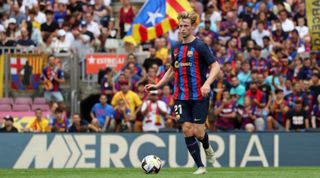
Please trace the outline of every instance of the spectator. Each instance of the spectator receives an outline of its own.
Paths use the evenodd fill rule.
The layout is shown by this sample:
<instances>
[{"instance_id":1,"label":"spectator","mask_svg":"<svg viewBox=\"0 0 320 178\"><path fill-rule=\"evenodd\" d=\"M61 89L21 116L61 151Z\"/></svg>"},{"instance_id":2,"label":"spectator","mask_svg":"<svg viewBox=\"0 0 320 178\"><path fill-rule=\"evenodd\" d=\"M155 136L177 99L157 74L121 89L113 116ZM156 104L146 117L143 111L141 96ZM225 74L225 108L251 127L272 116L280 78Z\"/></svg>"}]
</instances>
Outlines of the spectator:
<instances>
[{"instance_id":1,"label":"spectator","mask_svg":"<svg viewBox=\"0 0 320 178\"><path fill-rule=\"evenodd\" d=\"M99 132L99 128L97 128L91 124L90 124L85 120L80 118L80 114L78 113L76 113L72 115L72 125L68 128L68 132L87 132L91 131L95 132Z\"/></svg>"},{"instance_id":2,"label":"spectator","mask_svg":"<svg viewBox=\"0 0 320 178\"><path fill-rule=\"evenodd\" d=\"M24 27L22 27L21 30L21 37L17 42L17 47L23 48L24 47L35 47L36 45L34 41L29 38L28 30Z\"/></svg>"},{"instance_id":3,"label":"spectator","mask_svg":"<svg viewBox=\"0 0 320 178\"><path fill-rule=\"evenodd\" d=\"M281 43L289 37L289 33L284 31L283 29L280 21L276 21L274 26L274 30L272 32L273 41L276 42Z\"/></svg>"},{"instance_id":4,"label":"spectator","mask_svg":"<svg viewBox=\"0 0 320 178\"><path fill-rule=\"evenodd\" d=\"M309 128L309 116L305 110L303 108L302 102L298 100L297 100L293 109L289 110L287 114L286 115L287 118L286 123L286 131L294 130L295 131L304 131L304 130Z\"/></svg>"},{"instance_id":5,"label":"spectator","mask_svg":"<svg viewBox=\"0 0 320 178\"><path fill-rule=\"evenodd\" d=\"M231 84L232 86L230 90L230 94L232 95L236 95L237 101L236 100L236 105L243 105L244 97L246 93L246 90L244 86L240 84L237 77L236 76L232 76L231 80Z\"/></svg>"},{"instance_id":6,"label":"spectator","mask_svg":"<svg viewBox=\"0 0 320 178\"><path fill-rule=\"evenodd\" d=\"M47 103L58 102L60 107L63 108L64 108L63 97L59 87L60 85L61 84L65 82L64 75L63 71L58 67L55 61L55 56L49 56L48 61L48 66L43 69L41 77L44 84L45 91L44 96L46 100Z\"/></svg>"},{"instance_id":7,"label":"spectator","mask_svg":"<svg viewBox=\"0 0 320 178\"><path fill-rule=\"evenodd\" d=\"M218 8L217 6L217 2L219 1L211 1L207 4L207 8L206 12L201 15L201 19L204 20L205 20L205 16L209 17L209 19L211 22L211 24L215 24L216 27L220 27L220 23L222 19L221 14L221 13Z\"/></svg>"},{"instance_id":8,"label":"spectator","mask_svg":"<svg viewBox=\"0 0 320 178\"><path fill-rule=\"evenodd\" d=\"M250 65L248 61L244 61L242 65L242 70L238 73L237 77L241 85L246 86L251 80L251 76Z\"/></svg>"},{"instance_id":9,"label":"spectator","mask_svg":"<svg viewBox=\"0 0 320 178\"><path fill-rule=\"evenodd\" d=\"M54 113L55 115L51 120L50 124L51 128L51 131L54 132L59 132L63 133L68 131L69 125L69 121L63 113L65 112L61 109L57 108Z\"/></svg>"},{"instance_id":10,"label":"spectator","mask_svg":"<svg viewBox=\"0 0 320 178\"><path fill-rule=\"evenodd\" d=\"M114 71L109 67L107 67L104 71L103 75L104 74L102 79L101 80L100 85L101 93L106 95L107 96L107 100L109 103L109 105L111 101L113 96L116 91L115 86L112 80L113 75Z\"/></svg>"},{"instance_id":11,"label":"spectator","mask_svg":"<svg viewBox=\"0 0 320 178\"><path fill-rule=\"evenodd\" d=\"M253 55L249 60L251 67L251 69L254 69L258 71L258 73L263 73L264 75L268 75L270 66L267 60L261 57L261 53L262 47L261 47L257 45L254 48Z\"/></svg>"},{"instance_id":12,"label":"spectator","mask_svg":"<svg viewBox=\"0 0 320 178\"><path fill-rule=\"evenodd\" d=\"M239 35L241 44L241 48L244 49L246 45L246 43L250 38L251 40L251 32L249 26L248 28L248 23L244 21L245 22L241 22L241 25Z\"/></svg>"},{"instance_id":13,"label":"spectator","mask_svg":"<svg viewBox=\"0 0 320 178\"><path fill-rule=\"evenodd\" d=\"M123 131L128 130L126 131L132 132L133 130L132 115L132 114L129 108L127 107L124 99L119 99L117 102L117 104L114 109L113 115L113 119L109 118L108 120L112 120L108 122L116 121L115 122L115 127L114 131L117 132Z\"/></svg>"},{"instance_id":14,"label":"spectator","mask_svg":"<svg viewBox=\"0 0 320 178\"><path fill-rule=\"evenodd\" d=\"M305 17L299 17L297 20L297 26L294 28L298 31L300 39L302 39L309 34L309 30L305 23Z\"/></svg>"},{"instance_id":15,"label":"spectator","mask_svg":"<svg viewBox=\"0 0 320 178\"><path fill-rule=\"evenodd\" d=\"M143 131L146 132L152 131L159 132L159 129L164 128L165 128L165 115L166 117L168 111L166 103L160 100L158 94L158 90L153 90L155 91L150 91L150 95L149 100L145 101L142 105L141 110L143 117L144 115L143 124Z\"/></svg>"},{"instance_id":16,"label":"spectator","mask_svg":"<svg viewBox=\"0 0 320 178\"><path fill-rule=\"evenodd\" d=\"M264 108L266 106L266 102L263 97L264 97L264 93L258 88L258 84L255 82L251 82L250 85L250 89L246 92L246 96L247 96L251 99L252 103L253 106L255 107Z\"/></svg>"},{"instance_id":17,"label":"spectator","mask_svg":"<svg viewBox=\"0 0 320 178\"><path fill-rule=\"evenodd\" d=\"M9 14L10 10L10 5L5 1L7 0L0 0L0 13L3 14Z\"/></svg>"},{"instance_id":18,"label":"spectator","mask_svg":"<svg viewBox=\"0 0 320 178\"><path fill-rule=\"evenodd\" d=\"M21 25L23 21L25 21L27 19L25 14L24 13L20 11L19 5L18 3L14 3L12 6L12 10L10 14L10 18L12 18L16 20L17 27L19 27L19 25Z\"/></svg>"},{"instance_id":19,"label":"spectator","mask_svg":"<svg viewBox=\"0 0 320 178\"><path fill-rule=\"evenodd\" d=\"M160 37L160 38L155 39L155 47L157 51L156 52L156 57L162 60L162 61L164 65L167 61L169 56L169 49L167 47L166 43L166 39L164 37Z\"/></svg>"},{"instance_id":20,"label":"spectator","mask_svg":"<svg viewBox=\"0 0 320 178\"><path fill-rule=\"evenodd\" d=\"M101 34L100 28L98 23L94 21L93 20L93 14L89 12L88 11L85 15L85 19L87 26L88 31L92 32L93 33L96 40L98 39Z\"/></svg>"},{"instance_id":21,"label":"spectator","mask_svg":"<svg viewBox=\"0 0 320 178\"><path fill-rule=\"evenodd\" d=\"M59 29L59 27L58 23L54 21L53 16L53 11L50 9L46 9L46 11L45 12L47 21L46 22L41 24L41 28L40 28L42 33L43 39L47 39L45 38L44 37L44 36L46 33L49 34L56 32L57 29Z\"/></svg>"},{"instance_id":22,"label":"spectator","mask_svg":"<svg viewBox=\"0 0 320 178\"><path fill-rule=\"evenodd\" d=\"M135 6L131 5L130 0L123 0L122 2L123 6L120 9L119 14L119 18L120 36L121 40L126 34L128 32L131 25L136 14Z\"/></svg>"},{"instance_id":23,"label":"spectator","mask_svg":"<svg viewBox=\"0 0 320 178\"><path fill-rule=\"evenodd\" d=\"M290 95L285 96L285 99L287 103L288 107L293 108L295 104L295 101L299 100L303 102L304 104L304 97L302 92L301 91L300 83L297 82L293 84L293 88L292 93L288 94Z\"/></svg>"},{"instance_id":24,"label":"spectator","mask_svg":"<svg viewBox=\"0 0 320 178\"><path fill-rule=\"evenodd\" d=\"M116 52L116 51L119 46L119 40L117 39L119 35L119 31L116 27L115 23L115 19L112 17L109 22L108 25L106 34L107 36L107 40L106 38L105 44L104 46L107 52Z\"/></svg>"},{"instance_id":25,"label":"spectator","mask_svg":"<svg viewBox=\"0 0 320 178\"><path fill-rule=\"evenodd\" d=\"M255 19L255 13L254 15L253 10L254 4L251 2L247 2L246 5L245 10L241 12L239 16L239 20L241 20L241 22L246 22L248 25L249 29L252 29L253 20Z\"/></svg>"},{"instance_id":26,"label":"spectator","mask_svg":"<svg viewBox=\"0 0 320 178\"><path fill-rule=\"evenodd\" d=\"M69 53L71 48L71 46L70 42L66 40L66 31L62 29L61 29L57 31L57 39L53 41L53 42L50 47L52 48L54 53Z\"/></svg>"},{"instance_id":27,"label":"spectator","mask_svg":"<svg viewBox=\"0 0 320 178\"><path fill-rule=\"evenodd\" d=\"M261 100L266 103L265 104L264 108L267 112L268 110L272 100L272 94L271 87L265 83L265 76L263 74L259 73L258 76L258 80L257 84L258 88L263 94L262 98L261 99Z\"/></svg>"},{"instance_id":28,"label":"spectator","mask_svg":"<svg viewBox=\"0 0 320 178\"><path fill-rule=\"evenodd\" d=\"M278 16L281 22L282 28L284 32L289 32L293 30L294 29L294 25L293 21L286 17L289 15L287 15L287 11L285 10L281 10L280 12L279 10Z\"/></svg>"},{"instance_id":29,"label":"spectator","mask_svg":"<svg viewBox=\"0 0 320 178\"><path fill-rule=\"evenodd\" d=\"M278 130L284 130L286 122L286 114L289 109L285 100L284 99L284 95L283 90L279 89L278 88L275 92L275 97L270 107L270 112L268 117L267 118L267 130L271 131L275 129Z\"/></svg>"},{"instance_id":30,"label":"spectator","mask_svg":"<svg viewBox=\"0 0 320 178\"><path fill-rule=\"evenodd\" d=\"M35 21L40 24L46 23L47 19L45 13L44 13L41 11L39 6L37 2L36 4L33 4L33 9L31 10L33 10L35 14L34 13L35 17Z\"/></svg>"},{"instance_id":31,"label":"spectator","mask_svg":"<svg viewBox=\"0 0 320 178\"><path fill-rule=\"evenodd\" d=\"M236 118L236 104L235 102L231 100L231 98L230 94L228 90L225 90L224 89L222 102L218 103L216 103L215 110L215 114L217 117L216 124L215 124L217 131L229 131L234 130L235 126Z\"/></svg>"},{"instance_id":32,"label":"spectator","mask_svg":"<svg viewBox=\"0 0 320 178\"><path fill-rule=\"evenodd\" d=\"M148 71L148 69L152 67L153 64L158 64L156 65L161 66L163 63L161 59L157 57L156 56L156 48L154 47L150 47L149 49L150 55L150 57L145 59L142 66L143 66L146 71Z\"/></svg>"},{"instance_id":33,"label":"spectator","mask_svg":"<svg viewBox=\"0 0 320 178\"><path fill-rule=\"evenodd\" d=\"M219 40L223 40L221 41L226 42L230 37L229 38L230 34L230 30L232 29L236 29L237 28L236 19L235 21L236 17L235 19L234 14L232 11L230 11L227 13L226 20L221 22L221 27L219 33Z\"/></svg>"},{"instance_id":34,"label":"spectator","mask_svg":"<svg viewBox=\"0 0 320 178\"><path fill-rule=\"evenodd\" d=\"M107 120L110 120L113 116L113 112L114 110L112 106L108 104L107 103L107 96L103 94L101 94L99 100L100 102L95 104L92 108L90 113L91 119L91 124L101 129L106 128L107 123L108 124Z\"/></svg>"},{"instance_id":35,"label":"spectator","mask_svg":"<svg viewBox=\"0 0 320 178\"><path fill-rule=\"evenodd\" d=\"M320 96L318 96L316 102L313 107L313 110L311 116L311 124L312 128L320 128Z\"/></svg>"},{"instance_id":36,"label":"spectator","mask_svg":"<svg viewBox=\"0 0 320 178\"><path fill-rule=\"evenodd\" d=\"M253 31L251 33L251 39L255 40L256 43L261 47L263 47L264 46L263 41L263 37L267 36L268 38L270 35L269 31L265 30L264 27L264 23L261 21L260 20L257 24L257 28Z\"/></svg>"},{"instance_id":37,"label":"spectator","mask_svg":"<svg viewBox=\"0 0 320 178\"><path fill-rule=\"evenodd\" d=\"M39 108L38 108L33 112L35 112L35 116L34 120L27 125L25 131L29 132L33 132L37 133L42 132L50 132L51 130L51 126L50 128L49 121L45 118L44 118L42 114L42 110Z\"/></svg>"},{"instance_id":38,"label":"spectator","mask_svg":"<svg viewBox=\"0 0 320 178\"><path fill-rule=\"evenodd\" d=\"M6 30L7 42L11 44L10 46L15 46L16 44L17 39L18 41L18 37L20 33L19 28L18 28L16 23L16 19L12 18L11 17L8 21L8 26Z\"/></svg>"},{"instance_id":39,"label":"spectator","mask_svg":"<svg viewBox=\"0 0 320 178\"><path fill-rule=\"evenodd\" d=\"M5 120L4 127L0 128L0 134L1 132L4 133L12 133L16 132L16 133L18 132L17 128L13 126L14 120L12 116L5 116L3 119Z\"/></svg>"},{"instance_id":40,"label":"spectator","mask_svg":"<svg viewBox=\"0 0 320 178\"><path fill-rule=\"evenodd\" d=\"M128 107L129 108L131 112L133 117L131 119L132 121L135 120L136 113L138 112L142 104L142 102L138 95L133 91L129 89L129 81L127 80L125 80L120 82L121 90L115 94L111 102L112 106L115 107L117 106L117 103L119 99L123 99L125 103L126 107Z\"/></svg>"}]
</instances>

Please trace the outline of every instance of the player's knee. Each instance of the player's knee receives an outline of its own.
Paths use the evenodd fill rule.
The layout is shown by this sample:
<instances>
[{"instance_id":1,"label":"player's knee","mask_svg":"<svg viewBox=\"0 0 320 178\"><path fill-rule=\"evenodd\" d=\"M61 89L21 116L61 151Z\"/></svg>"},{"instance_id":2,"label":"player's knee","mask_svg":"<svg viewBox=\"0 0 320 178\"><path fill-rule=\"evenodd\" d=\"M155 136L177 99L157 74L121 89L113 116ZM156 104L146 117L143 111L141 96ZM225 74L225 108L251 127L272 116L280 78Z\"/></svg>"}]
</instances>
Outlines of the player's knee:
<instances>
[{"instance_id":1,"label":"player's knee","mask_svg":"<svg viewBox=\"0 0 320 178\"><path fill-rule=\"evenodd\" d=\"M253 132L255 129L254 125L250 123L251 124L246 124L245 126L245 130L248 132Z\"/></svg>"},{"instance_id":2,"label":"player's knee","mask_svg":"<svg viewBox=\"0 0 320 178\"><path fill-rule=\"evenodd\" d=\"M193 136L194 135L193 130L193 128L192 124L185 124L187 123L183 124L182 130L184 135L187 137Z\"/></svg>"}]
</instances>

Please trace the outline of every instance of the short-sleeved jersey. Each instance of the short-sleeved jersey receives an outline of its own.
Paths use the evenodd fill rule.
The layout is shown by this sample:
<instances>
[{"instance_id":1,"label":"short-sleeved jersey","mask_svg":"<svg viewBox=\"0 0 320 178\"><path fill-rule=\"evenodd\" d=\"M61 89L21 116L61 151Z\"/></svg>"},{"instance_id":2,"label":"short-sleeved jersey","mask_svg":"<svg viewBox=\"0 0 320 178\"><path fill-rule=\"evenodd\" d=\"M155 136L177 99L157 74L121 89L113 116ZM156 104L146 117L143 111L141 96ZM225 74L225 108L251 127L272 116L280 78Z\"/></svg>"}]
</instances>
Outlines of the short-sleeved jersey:
<instances>
[{"instance_id":1,"label":"short-sleeved jersey","mask_svg":"<svg viewBox=\"0 0 320 178\"><path fill-rule=\"evenodd\" d=\"M203 100L200 89L206 80L206 76L208 69L209 65L216 61L215 57L214 57L212 52L207 45L200 40L201 39L196 38L196 39L189 43L184 44L180 44L172 50L172 66L174 70L175 83L174 98L176 100Z\"/></svg>"},{"instance_id":2,"label":"short-sleeved jersey","mask_svg":"<svg viewBox=\"0 0 320 178\"><path fill-rule=\"evenodd\" d=\"M60 79L64 78L64 74L62 70L60 69L55 69L49 66L47 67L45 67L42 72L42 80L45 76L45 78L52 82L53 87L50 91L54 92L56 91L60 91L60 87L59 89L60 84L55 80L54 79L54 75L55 75Z\"/></svg>"}]
</instances>

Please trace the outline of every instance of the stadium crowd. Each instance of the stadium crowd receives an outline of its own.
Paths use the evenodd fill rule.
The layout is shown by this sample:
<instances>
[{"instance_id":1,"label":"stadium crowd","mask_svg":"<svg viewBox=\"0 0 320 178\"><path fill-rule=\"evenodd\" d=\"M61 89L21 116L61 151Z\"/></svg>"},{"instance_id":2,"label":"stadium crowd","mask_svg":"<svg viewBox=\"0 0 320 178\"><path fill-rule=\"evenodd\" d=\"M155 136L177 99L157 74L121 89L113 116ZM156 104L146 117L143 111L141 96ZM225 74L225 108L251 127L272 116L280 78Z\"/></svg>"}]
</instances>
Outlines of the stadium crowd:
<instances>
[{"instance_id":1,"label":"stadium crowd","mask_svg":"<svg viewBox=\"0 0 320 178\"><path fill-rule=\"evenodd\" d=\"M310 128L320 128L320 63L319 52L311 50L311 39L308 33L305 1L298 0L188 0L199 15L199 22L196 28L196 36L204 41L212 51L223 69L212 86L212 93L207 126L210 131L234 131L241 130L250 132L257 131L288 131L292 130L301 131ZM25 131L40 132L103 132L107 131L124 132L153 132L179 127L175 119L173 93L173 81L159 90L145 93L144 88L145 84L158 82L171 64L171 49L179 43L179 36L177 28L152 41L145 42L134 48L129 44L125 44L128 52L125 65L119 72L109 67L99 72L98 82L101 90L100 102L95 104L91 109L90 118L83 118L77 113L70 116L72 123L67 118L63 99L58 99L59 104L50 101L52 113L49 121L43 118L40 108L35 111L36 120L26 127ZM24 47L36 46L43 49L52 54L73 50L77 52L84 58L85 54L96 52L115 52L118 47L118 41L124 37L137 12L137 8L132 5L129 0L123 0L118 16L114 15L111 0L59 0L55 1L35 0L24 0L20 1L0 0L0 12L1 16L0 35L1 46L9 46ZM145 51L149 52L149 57L140 65L135 52ZM48 93L56 96L59 92L58 85L64 82L62 73L55 82L56 87ZM13 121L12 117L7 117L5 122L11 129Z\"/></svg>"}]
</instances>

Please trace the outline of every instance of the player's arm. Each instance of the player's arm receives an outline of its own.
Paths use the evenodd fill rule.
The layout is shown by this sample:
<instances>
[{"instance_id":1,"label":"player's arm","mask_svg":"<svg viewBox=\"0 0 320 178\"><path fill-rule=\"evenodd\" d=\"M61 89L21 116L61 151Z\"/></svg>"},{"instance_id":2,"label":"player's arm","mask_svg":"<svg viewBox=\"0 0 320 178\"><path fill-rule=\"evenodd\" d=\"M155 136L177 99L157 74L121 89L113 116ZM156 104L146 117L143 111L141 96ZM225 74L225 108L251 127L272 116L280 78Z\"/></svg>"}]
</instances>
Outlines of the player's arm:
<instances>
[{"instance_id":1,"label":"player's arm","mask_svg":"<svg viewBox=\"0 0 320 178\"><path fill-rule=\"evenodd\" d=\"M170 66L170 67L166 72L160 81L156 84L149 84L145 86L145 90L148 91L152 90L156 90L160 88L171 80L174 74L174 72L172 66Z\"/></svg>"},{"instance_id":2,"label":"player's arm","mask_svg":"<svg viewBox=\"0 0 320 178\"><path fill-rule=\"evenodd\" d=\"M208 97L207 96L209 95L210 91L210 86L216 78L220 71L220 66L218 62L216 61L214 62L210 65L211 67L209 75L207 79L201 88L201 92L202 96Z\"/></svg>"}]
</instances>

